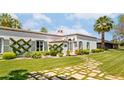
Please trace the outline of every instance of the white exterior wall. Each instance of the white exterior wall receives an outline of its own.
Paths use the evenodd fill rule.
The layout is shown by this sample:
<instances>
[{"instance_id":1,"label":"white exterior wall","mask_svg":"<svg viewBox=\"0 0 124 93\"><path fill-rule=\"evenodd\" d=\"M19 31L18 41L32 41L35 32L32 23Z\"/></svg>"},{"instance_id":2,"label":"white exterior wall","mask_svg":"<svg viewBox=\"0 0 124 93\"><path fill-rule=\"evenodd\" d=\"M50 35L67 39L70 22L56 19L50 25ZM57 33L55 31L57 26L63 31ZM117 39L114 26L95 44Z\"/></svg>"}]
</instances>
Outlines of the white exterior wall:
<instances>
[{"instance_id":1,"label":"white exterior wall","mask_svg":"<svg viewBox=\"0 0 124 93\"><path fill-rule=\"evenodd\" d=\"M58 40L62 41L60 40L65 40L69 42L68 40L71 39L71 42L73 42L72 47L73 45L73 53L75 49L79 49L79 41L82 41L83 43L83 49L87 49L87 42L91 43L90 44L90 50L98 48L97 47L97 41L95 37L86 36L86 35L77 34L69 35L61 36L42 34L38 33L40 34L36 33L38 34L34 33L24 32L10 31L0 30L0 37L1 37L8 40L11 38L15 39L16 40L24 38L22 39L27 40L31 39L32 41L41 40L48 42L48 45L50 41ZM77 47L74 47L74 42L77 42ZM65 53L68 48L65 48L64 51Z\"/></svg>"},{"instance_id":2,"label":"white exterior wall","mask_svg":"<svg viewBox=\"0 0 124 93\"><path fill-rule=\"evenodd\" d=\"M87 42L91 43L90 44L90 50L95 49L97 48L96 44L97 45L96 43L98 42L94 41L86 40L78 39L78 44L80 40L81 41L83 42L83 49L87 49Z\"/></svg>"}]
</instances>

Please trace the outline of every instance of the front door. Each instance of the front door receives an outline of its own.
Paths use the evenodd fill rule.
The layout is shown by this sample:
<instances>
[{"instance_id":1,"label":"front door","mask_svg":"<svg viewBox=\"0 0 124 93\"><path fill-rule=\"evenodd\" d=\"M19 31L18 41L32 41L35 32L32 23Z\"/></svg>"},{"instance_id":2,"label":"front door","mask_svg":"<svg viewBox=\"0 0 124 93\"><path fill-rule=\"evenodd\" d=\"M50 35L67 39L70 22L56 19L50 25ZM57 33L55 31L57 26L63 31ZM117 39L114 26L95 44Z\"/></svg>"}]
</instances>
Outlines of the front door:
<instances>
[{"instance_id":1,"label":"front door","mask_svg":"<svg viewBox=\"0 0 124 93\"><path fill-rule=\"evenodd\" d=\"M36 51L43 51L43 41L38 40L37 42L36 40Z\"/></svg>"}]
</instances>

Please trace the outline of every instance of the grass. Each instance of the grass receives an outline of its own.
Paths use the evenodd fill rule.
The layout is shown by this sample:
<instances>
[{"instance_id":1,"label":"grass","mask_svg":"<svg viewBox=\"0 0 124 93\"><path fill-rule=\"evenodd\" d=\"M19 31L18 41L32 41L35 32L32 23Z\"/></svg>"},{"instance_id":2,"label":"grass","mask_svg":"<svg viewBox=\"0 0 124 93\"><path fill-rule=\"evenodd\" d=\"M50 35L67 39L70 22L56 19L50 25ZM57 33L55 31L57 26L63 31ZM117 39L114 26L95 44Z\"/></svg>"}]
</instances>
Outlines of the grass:
<instances>
[{"instance_id":1,"label":"grass","mask_svg":"<svg viewBox=\"0 0 124 93\"><path fill-rule=\"evenodd\" d=\"M79 57L64 57L60 58L56 58L40 59L26 59L6 60L4 61L0 60L0 77L3 76L4 76L11 72L11 71L18 70L27 70L28 72L35 71L47 70L56 68L60 68L70 66L76 65L82 63L82 59Z\"/></svg>"},{"instance_id":2,"label":"grass","mask_svg":"<svg viewBox=\"0 0 124 93\"><path fill-rule=\"evenodd\" d=\"M124 50L122 49L120 50L113 50L107 51L103 53L93 54L89 56L94 59L103 63L103 64L99 66L101 70L107 72L109 74L117 76L121 76L124 77Z\"/></svg>"}]
</instances>

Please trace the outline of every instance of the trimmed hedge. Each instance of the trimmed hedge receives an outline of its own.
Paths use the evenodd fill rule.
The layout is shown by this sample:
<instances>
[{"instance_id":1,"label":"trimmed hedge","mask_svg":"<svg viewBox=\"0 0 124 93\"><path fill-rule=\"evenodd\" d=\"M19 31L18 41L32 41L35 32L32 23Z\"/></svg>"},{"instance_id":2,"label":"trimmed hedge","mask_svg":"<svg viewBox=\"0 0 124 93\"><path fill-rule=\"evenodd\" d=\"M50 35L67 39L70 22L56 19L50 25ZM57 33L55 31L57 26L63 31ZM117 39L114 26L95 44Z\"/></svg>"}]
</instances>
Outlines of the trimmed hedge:
<instances>
[{"instance_id":1,"label":"trimmed hedge","mask_svg":"<svg viewBox=\"0 0 124 93\"><path fill-rule=\"evenodd\" d=\"M45 51L44 50L43 55L46 56L50 55L50 51Z\"/></svg>"},{"instance_id":2,"label":"trimmed hedge","mask_svg":"<svg viewBox=\"0 0 124 93\"><path fill-rule=\"evenodd\" d=\"M25 54L24 52L24 57L27 57L28 58L32 56L32 53L30 52L26 52Z\"/></svg>"},{"instance_id":3,"label":"trimmed hedge","mask_svg":"<svg viewBox=\"0 0 124 93\"><path fill-rule=\"evenodd\" d=\"M12 59L16 58L16 54L13 52L4 52L2 56L3 59Z\"/></svg>"},{"instance_id":4,"label":"trimmed hedge","mask_svg":"<svg viewBox=\"0 0 124 93\"><path fill-rule=\"evenodd\" d=\"M75 51L76 56L77 55L81 54L80 53L80 52L77 48Z\"/></svg>"},{"instance_id":5,"label":"trimmed hedge","mask_svg":"<svg viewBox=\"0 0 124 93\"><path fill-rule=\"evenodd\" d=\"M66 54L68 56L70 56L70 51L71 50L67 49Z\"/></svg>"},{"instance_id":6,"label":"trimmed hedge","mask_svg":"<svg viewBox=\"0 0 124 93\"><path fill-rule=\"evenodd\" d=\"M104 50L102 49L92 49L91 52L94 53L104 52Z\"/></svg>"},{"instance_id":7,"label":"trimmed hedge","mask_svg":"<svg viewBox=\"0 0 124 93\"><path fill-rule=\"evenodd\" d=\"M81 49L82 54L89 54L91 52L87 49L83 49L82 51Z\"/></svg>"},{"instance_id":8,"label":"trimmed hedge","mask_svg":"<svg viewBox=\"0 0 124 93\"><path fill-rule=\"evenodd\" d=\"M59 58L60 57L63 57L64 54L62 53L58 53Z\"/></svg>"},{"instance_id":9,"label":"trimmed hedge","mask_svg":"<svg viewBox=\"0 0 124 93\"><path fill-rule=\"evenodd\" d=\"M34 51L31 53L31 57L36 59L41 58L42 58L42 52L40 51Z\"/></svg>"}]
</instances>

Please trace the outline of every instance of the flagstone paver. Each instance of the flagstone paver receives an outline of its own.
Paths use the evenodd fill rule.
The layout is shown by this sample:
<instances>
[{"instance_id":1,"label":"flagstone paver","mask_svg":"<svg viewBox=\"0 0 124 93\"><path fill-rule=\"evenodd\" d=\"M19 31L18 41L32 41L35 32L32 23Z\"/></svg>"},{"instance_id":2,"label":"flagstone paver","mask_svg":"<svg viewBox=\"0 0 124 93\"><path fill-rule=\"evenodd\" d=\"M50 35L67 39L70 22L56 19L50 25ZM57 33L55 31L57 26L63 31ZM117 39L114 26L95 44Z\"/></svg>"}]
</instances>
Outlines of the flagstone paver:
<instances>
[{"instance_id":1,"label":"flagstone paver","mask_svg":"<svg viewBox=\"0 0 124 93\"><path fill-rule=\"evenodd\" d=\"M83 58L84 62L85 63L81 63L81 64L69 67L62 68L58 68L51 70L46 70L42 71L34 72L29 73L28 78L28 80L124 80L122 79L124 78L111 75L108 75L104 72L103 72L97 67L102 64L103 63L101 63L89 58Z\"/></svg>"},{"instance_id":2,"label":"flagstone paver","mask_svg":"<svg viewBox=\"0 0 124 93\"><path fill-rule=\"evenodd\" d=\"M80 80L84 78L85 76L86 75L82 75L77 73L78 74L75 74L71 75L72 78Z\"/></svg>"}]
</instances>

